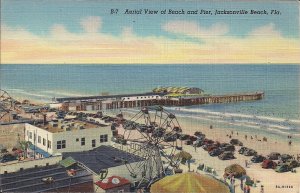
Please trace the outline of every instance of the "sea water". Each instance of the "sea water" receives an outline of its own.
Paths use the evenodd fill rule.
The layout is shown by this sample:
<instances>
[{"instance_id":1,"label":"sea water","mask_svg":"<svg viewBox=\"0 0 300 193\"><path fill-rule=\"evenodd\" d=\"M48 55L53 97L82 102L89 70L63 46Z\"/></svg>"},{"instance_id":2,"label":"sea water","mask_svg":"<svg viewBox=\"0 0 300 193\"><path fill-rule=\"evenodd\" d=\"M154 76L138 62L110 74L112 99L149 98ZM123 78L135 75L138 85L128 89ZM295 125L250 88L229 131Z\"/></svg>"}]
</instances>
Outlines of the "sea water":
<instances>
[{"instance_id":1,"label":"sea water","mask_svg":"<svg viewBox=\"0 0 300 193\"><path fill-rule=\"evenodd\" d=\"M178 86L197 87L202 89L209 94L227 94L231 93L263 91L266 94L263 100L236 103L220 104L199 105L186 107L171 107L166 109L175 112L178 116L187 117L197 122L209 124L213 123L220 127L227 128L250 129L275 135L299 135L300 131L299 96L299 65L198 65L102 65L24 65L20 64L18 65L1 65L0 69L1 81L1 88L7 91L13 96L31 99L36 101L49 102L55 97L98 95L105 92L112 94L124 94L149 92L154 88L160 86Z\"/></svg>"}]
</instances>

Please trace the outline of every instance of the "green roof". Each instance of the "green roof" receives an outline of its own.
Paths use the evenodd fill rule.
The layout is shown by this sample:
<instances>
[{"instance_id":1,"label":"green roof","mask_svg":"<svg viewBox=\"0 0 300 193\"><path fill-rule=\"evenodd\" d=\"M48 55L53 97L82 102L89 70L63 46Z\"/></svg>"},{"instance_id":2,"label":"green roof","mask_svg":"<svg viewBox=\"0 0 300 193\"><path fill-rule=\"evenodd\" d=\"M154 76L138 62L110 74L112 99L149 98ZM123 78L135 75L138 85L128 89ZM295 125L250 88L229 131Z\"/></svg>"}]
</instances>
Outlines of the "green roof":
<instances>
[{"instance_id":1,"label":"green roof","mask_svg":"<svg viewBox=\"0 0 300 193\"><path fill-rule=\"evenodd\" d=\"M67 157L66 159L59 161L59 164L64 167L66 168L72 166L74 164L76 164L76 160L75 160L71 157Z\"/></svg>"}]
</instances>

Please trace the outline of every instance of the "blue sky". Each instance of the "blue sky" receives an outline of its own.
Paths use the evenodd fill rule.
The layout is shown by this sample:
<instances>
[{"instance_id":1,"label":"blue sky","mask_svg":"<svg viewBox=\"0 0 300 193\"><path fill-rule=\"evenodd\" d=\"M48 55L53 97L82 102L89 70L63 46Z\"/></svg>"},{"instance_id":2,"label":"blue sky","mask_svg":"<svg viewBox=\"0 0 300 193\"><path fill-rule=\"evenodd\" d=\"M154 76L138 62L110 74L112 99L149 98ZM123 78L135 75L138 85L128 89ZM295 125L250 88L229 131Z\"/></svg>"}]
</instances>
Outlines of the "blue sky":
<instances>
[{"instance_id":1,"label":"blue sky","mask_svg":"<svg viewBox=\"0 0 300 193\"><path fill-rule=\"evenodd\" d=\"M274 23L276 28L285 36L297 37L299 34L299 22L297 2L293 1L287 2L276 2L272 1L263 3L259 2L220 2L216 1L208 3L201 1L143 1L122 1L122 6L120 2L116 0L110 1L84 1L38 0L23 1L11 0L4 0L1 5L2 9L2 22L11 26L21 26L36 34L47 34L53 24L63 24L70 32L82 32L81 26L77 24L81 18L88 16L101 16L103 23L102 32L114 34L121 33L122 27L127 26L131 26L137 34L142 36L161 35L167 35L158 27L169 20L181 19L198 22L203 26L209 26L217 22L224 22L230 26L230 34L237 36L242 36L248 33L254 28L265 25L271 22ZM278 16L270 15L237 15L227 16L221 15L217 16L193 15L149 15L127 15L121 14L126 8L131 9L147 9L162 10L167 8L177 10L181 8L185 10L204 9L213 10L217 9L236 10L242 9L249 10L268 10L275 9L281 11L282 15ZM109 10L113 8L119 9L119 15L111 15Z\"/></svg>"},{"instance_id":2,"label":"blue sky","mask_svg":"<svg viewBox=\"0 0 300 193\"><path fill-rule=\"evenodd\" d=\"M297 1L200 1L193 0L181 1L165 1L105 0L101 1L93 0L22 0L1 0L1 20L3 39L4 48L9 47L1 53L8 63L24 61L24 58L16 58L22 50L17 50L16 46L12 49L11 38L17 41L12 43L26 45L21 39L25 37L38 45L47 45L50 51L57 50L52 43L54 33L57 37L63 34L83 41L88 42L89 37L84 35L87 31L81 23L87 17L93 26L98 21L97 34L88 34L91 36L100 37L99 40L108 40L124 42L129 36L134 38L137 42L143 42L146 47L150 44L149 39L155 42L155 46L144 51L145 53L157 47L161 47L160 53L146 57L151 61L148 57L159 57L163 58L160 62L170 63L174 62L201 63L202 59L196 60L195 57L184 55L182 59L171 60L172 56L177 53L162 48L165 45L156 43L161 41L178 45L177 52L181 52L183 45L191 44L186 50L198 50L201 54L209 49L216 55L220 55L210 47L219 47L215 42L228 42L233 42L230 46L223 49L234 48L231 46L239 46L242 55L260 46L255 44L251 49L241 46L251 41L252 34L259 32L261 36L268 36L268 32L275 39L279 37L280 41L275 44L278 48L273 54L265 47L266 54L260 58L261 62L279 61L278 57L272 60L273 55L280 52L281 47L286 48L291 48L285 58L292 57L292 62L298 59L295 53L298 48L294 46L299 39L299 10ZM213 15L177 15L172 14L144 15L129 15L123 14L126 9L143 9L162 10L166 9L179 10L211 10ZM266 15L214 15L215 9L220 10L266 10L270 13ZM99 55L103 54L102 50L106 48L102 45L90 45L98 50ZM213 43L203 37L203 32L207 36L212 32L210 40L215 39ZM141 60L144 56L144 52L131 57ZM272 9L280 11L281 15L270 15ZM223 62L230 62L235 59L234 55L230 58L223 58ZM110 15L111 9L119 9L118 14ZM94 57L96 53L90 53L85 50L86 54ZM203 57L203 61L207 62L207 56ZM25 53L34 56L34 49L31 53ZM268 44L271 40L261 41ZM180 25L184 28L192 28L188 29L181 30ZM15 31L19 31L18 35L13 35ZM236 50L232 50L231 54L236 54ZM137 43L125 46L136 46ZM48 61L41 57L40 61ZM247 60L254 57L249 55ZM57 45L66 43L57 42ZM205 44L204 48L199 46ZM124 46L119 50L124 50ZM218 61L222 61L221 57Z\"/></svg>"}]
</instances>

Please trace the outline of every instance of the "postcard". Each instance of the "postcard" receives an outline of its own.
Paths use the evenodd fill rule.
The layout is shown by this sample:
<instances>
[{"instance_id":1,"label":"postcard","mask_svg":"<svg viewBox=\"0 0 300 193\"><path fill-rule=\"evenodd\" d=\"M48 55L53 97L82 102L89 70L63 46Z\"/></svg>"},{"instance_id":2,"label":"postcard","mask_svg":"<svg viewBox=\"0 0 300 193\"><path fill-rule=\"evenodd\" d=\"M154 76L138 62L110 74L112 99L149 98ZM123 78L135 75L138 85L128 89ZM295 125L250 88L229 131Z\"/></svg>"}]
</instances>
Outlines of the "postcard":
<instances>
[{"instance_id":1,"label":"postcard","mask_svg":"<svg viewBox=\"0 0 300 193\"><path fill-rule=\"evenodd\" d=\"M254 1L235 0L219 1L197 0L171 1L109 0L1 0L0 115L0 192L102 192L201 193L300 193L300 70L299 1L290 0L284 1L276 0Z\"/></svg>"}]
</instances>

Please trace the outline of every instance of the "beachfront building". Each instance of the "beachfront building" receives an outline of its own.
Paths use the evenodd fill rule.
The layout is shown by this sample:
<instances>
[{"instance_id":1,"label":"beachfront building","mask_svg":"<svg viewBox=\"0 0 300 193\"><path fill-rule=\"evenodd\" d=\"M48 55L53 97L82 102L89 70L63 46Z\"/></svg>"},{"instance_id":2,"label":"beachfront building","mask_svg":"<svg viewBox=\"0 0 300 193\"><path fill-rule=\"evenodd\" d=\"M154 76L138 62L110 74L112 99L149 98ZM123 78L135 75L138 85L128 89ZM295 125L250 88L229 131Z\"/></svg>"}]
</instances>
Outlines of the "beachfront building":
<instances>
[{"instance_id":1,"label":"beachfront building","mask_svg":"<svg viewBox=\"0 0 300 193\"><path fill-rule=\"evenodd\" d=\"M110 126L92 122L73 119L59 119L57 120L53 120L49 122L33 125L26 123L25 126L25 140L31 142L30 149L29 153L33 156L37 158L46 157L59 153L66 152L85 151L93 149L102 145L109 145L112 134Z\"/></svg>"}]
</instances>

